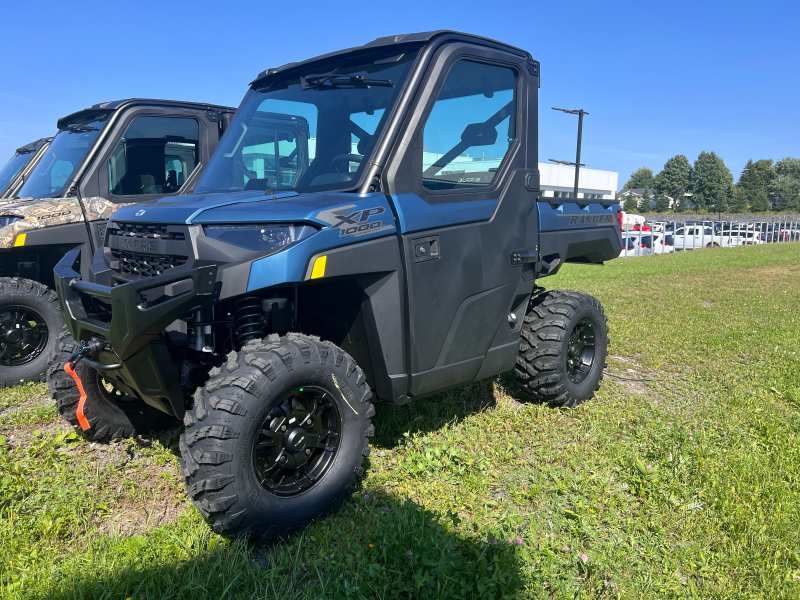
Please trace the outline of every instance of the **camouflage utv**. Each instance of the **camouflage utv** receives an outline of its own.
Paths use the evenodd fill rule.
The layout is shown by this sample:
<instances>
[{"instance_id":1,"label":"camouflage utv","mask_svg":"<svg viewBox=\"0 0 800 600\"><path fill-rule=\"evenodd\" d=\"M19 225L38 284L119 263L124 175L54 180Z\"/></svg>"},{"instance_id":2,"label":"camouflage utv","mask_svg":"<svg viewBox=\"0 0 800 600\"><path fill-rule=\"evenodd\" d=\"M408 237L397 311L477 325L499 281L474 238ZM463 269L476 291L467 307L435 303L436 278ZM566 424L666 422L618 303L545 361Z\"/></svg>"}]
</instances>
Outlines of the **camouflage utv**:
<instances>
[{"instance_id":1,"label":"camouflage utv","mask_svg":"<svg viewBox=\"0 0 800 600\"><path fill-rule=\"evenodd\" d=\"M80 268L86 270L95 247L103 245L106 219L121 205L146 201L175 193L191 184L193 176L210 156L235 109L203 103L158 100L129 99L99 104L65 117L58 122L58 132L22 182L16 182L12 200L0 200L0 387L42 378L52 355L57 349L59 336L63 328L63 319L53 289L53 266L70 248L81 247L86 258Z\"/></svg>"}]
</instances>

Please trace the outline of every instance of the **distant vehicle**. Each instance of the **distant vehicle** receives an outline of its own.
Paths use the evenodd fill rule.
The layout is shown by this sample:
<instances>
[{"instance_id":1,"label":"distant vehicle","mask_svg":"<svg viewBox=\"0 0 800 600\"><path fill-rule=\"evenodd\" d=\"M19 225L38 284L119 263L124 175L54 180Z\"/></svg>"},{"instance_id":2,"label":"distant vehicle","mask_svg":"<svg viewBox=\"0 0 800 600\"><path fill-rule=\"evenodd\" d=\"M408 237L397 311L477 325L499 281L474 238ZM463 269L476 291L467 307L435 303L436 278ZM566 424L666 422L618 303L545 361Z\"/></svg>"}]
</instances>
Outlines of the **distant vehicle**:
<instances>
[{"instance_id":1,"label":"distant vehicle","mask_svg":"<svg viewBox=\"0 0 800 600\"><path fill-rule=\"evenodd\" d=\"M682 227L678 227L673 234L673 239L675 250L693 250L697 248L720 246L722 242L721 238L714 233L713 227L690 223L686 223Z\"/></svg>"},{"instance_id":2,"label":"distant vehicle","mask_svg":"<svg viewBox=\"0 0 800 600\"><path fill-rule=\"evenodd\" d=\"M717 234L711 225L691 224L687 223L675 230L673 236L675 250L690 250L692 249L731 246L730 238L722 236Z\"/></svg>"},{"instance_id":3,"label":"distant vehicle","mask_svg":"<svg viewBox=\"0 0 800 600\"><path fill-rule=\"evenodd\" d=\"M623 246L619 257L642 256L657 254L665 254L674 252L674 243L673 236L658 232L628 232L623 235Z\"/></svg>"},{"instance_id":4,"label":"distant vehicle","mask_svg":"<svg viewBox=\"0 0 800 600\"><path fill-rule=\"evenodd\" d=\"M765 243L760 232L751 230L743 230L739 229L727 230L723 228L720 235L727 240L729 246L752 245L761 244Z\"/></svg>"},{"instance_id":5,"label":"distant vehicle","mask_svg":"<svg viewBox=\"0 0 800 600\"><path fill-rule=\"evenodd\" d=\"M674 235L660 232L655 232L653 235L653 254L663 254L672 253L675 251L674 244Z\"/></svg>"},{"instance_id":6,"label":"distant vehicle","mask_svg":"<svg viewBox=\"0 0 800 600\"><path fill-rule=\"evenodd\" d=\"M621 212L622 216L621 226L622 225L622 230L633 229L635 225L643 225L646 221L645 217L631 213Z\"/></svg>"},{"instance_id":7,"label":"distant vehicle","mask_svg":"<svg viewBox=\"0 0 800 600\"><path fill-rule=\"evenodd\" d=\"M632 231L629 235L624 235L622 239L622 249L619 256L624 257L641 256L652 255L653 251L652 247L647 247L641 237Z\"/></svg>"},{"instance_id":8,"label":"distant vehicle","mask_svg":"<svg viewBox=\"0 0 800 600\"><path fill-rule=\"evenodd\" d=\"M800 241L800 228L796 227L792 227L788 228L780 229L780 235L781 241Z\"/></svg>"},{"instance_id":9,"label":"distant vehicle","mask_svg":"<svg viewBox=\"0 0 800 600\"><path fill-rule=\"evenodd\" d=\"M767 222L758 224L757 229L761 235L761 239L766 243L773 243L781 241L786 241L782 236L780 224L776 223L770 223Z\"/></svg>"}]
</instances>

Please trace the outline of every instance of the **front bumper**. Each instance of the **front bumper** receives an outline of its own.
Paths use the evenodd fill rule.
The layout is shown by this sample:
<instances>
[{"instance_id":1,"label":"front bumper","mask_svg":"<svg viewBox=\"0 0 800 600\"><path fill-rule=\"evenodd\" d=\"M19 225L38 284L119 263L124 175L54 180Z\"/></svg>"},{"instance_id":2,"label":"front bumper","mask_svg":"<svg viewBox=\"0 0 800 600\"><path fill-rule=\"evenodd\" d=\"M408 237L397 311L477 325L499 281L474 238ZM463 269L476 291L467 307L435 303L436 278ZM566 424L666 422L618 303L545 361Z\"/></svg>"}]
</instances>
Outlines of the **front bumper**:
<instances>
[{"instance_id":1,"label":"front bumper","mask_svg":"<svg viewBox=\"0 0 800 600\"><path fill-rule=\"evenodd\" d=\"M67 253L54 268L55 287L61 302L66 323L75 340L81 341L98 338L107 344L96 358L99 368L112 368L109 374L112 379L119 379L148 404L182 419L184 408L184 394L181 384L180 364L171 353L164 331L174 321L213 303L218 292L217 279L217 265L199 266L195 263L173 269L162 275L112 286L109 278L107 284L83 280L74 267L80 257L81 249L77 248Z\"/></svg>"}]
</instances>

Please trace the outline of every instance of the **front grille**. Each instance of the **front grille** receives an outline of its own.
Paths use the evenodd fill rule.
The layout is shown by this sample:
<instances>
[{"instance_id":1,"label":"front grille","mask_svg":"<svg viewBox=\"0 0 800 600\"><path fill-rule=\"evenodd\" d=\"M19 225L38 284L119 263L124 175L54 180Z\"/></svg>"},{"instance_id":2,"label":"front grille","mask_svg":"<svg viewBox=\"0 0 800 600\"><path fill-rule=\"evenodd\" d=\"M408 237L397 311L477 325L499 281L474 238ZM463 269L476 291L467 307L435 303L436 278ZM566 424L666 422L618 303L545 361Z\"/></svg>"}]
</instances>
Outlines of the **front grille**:
<instances>
[{"instance_id":1,"label":"front grille","mask_svg":"<svg viewBox=\"0 0 800 600\"><path fill-rule=\"evenodd\" d=\"M113 228L113 234L128 237L148 239L185 240L185 233L182 231L176 231L174 226L158 224L120 223L114 223Z\"/></svg>"},{"instance_id":2,"label":"front grille","mask_svg":"<svg viewBox=\"0 0 800 600\"><path fill-rule=\"evenodd\" d=\"M119 250L111 250L111 266L112 270L122 275L138 277L152 277L160 275L170 269L185 265L189 258L184 256L143 254Z\"/></svg>"},{"instance_id":3,"label":"front grille","mask_svg":"<svg viewBox=\"0 0 800 600\"><path fill-rule=\"evenodd\" d=\"M118 281L126 281L163 275L170 270L187 264L191 256L191 249L187 227L178 225L126 223L112 222L108 227L105 253L110 268Z\"/></svg>"}]
</instances>

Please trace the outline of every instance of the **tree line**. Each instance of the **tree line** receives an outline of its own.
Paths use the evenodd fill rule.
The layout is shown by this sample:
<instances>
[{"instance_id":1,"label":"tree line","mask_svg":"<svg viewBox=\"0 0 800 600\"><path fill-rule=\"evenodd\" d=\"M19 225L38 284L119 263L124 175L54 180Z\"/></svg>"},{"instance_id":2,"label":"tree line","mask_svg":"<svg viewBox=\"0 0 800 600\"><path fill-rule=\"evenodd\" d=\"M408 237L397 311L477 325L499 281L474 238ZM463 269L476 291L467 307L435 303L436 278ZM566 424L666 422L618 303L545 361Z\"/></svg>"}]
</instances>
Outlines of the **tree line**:
<instances>
[{"instance_id":1,"label":"tree line","mask_svg":"<svg viewBox=\"0 0 800 600\"><path fill-rule=\"evenodd\" d=\"M712 212L735 212L800 211L800 158L788 158L775 162L771 159L749 160L735 185L731 172L720 157L713 152L701 152L693 164L683 155L676 155L668 160L661 171L656 175L648 168L643 167L635 171L626 182L620 195L625 211L654 210L658 212L694 210ZM630 190L637 190L636 195Z\"/></svg>"}]
</instances>

